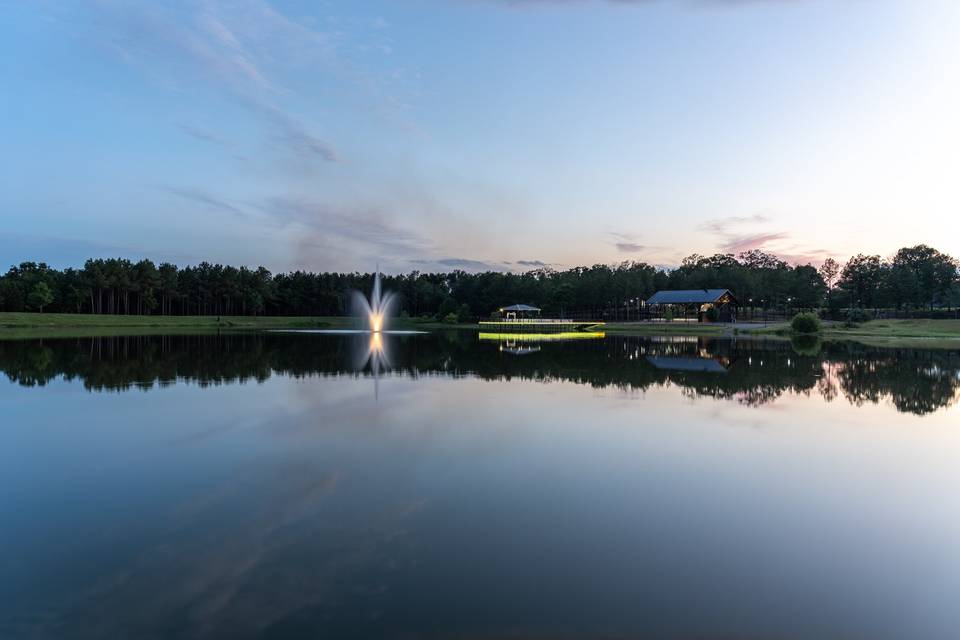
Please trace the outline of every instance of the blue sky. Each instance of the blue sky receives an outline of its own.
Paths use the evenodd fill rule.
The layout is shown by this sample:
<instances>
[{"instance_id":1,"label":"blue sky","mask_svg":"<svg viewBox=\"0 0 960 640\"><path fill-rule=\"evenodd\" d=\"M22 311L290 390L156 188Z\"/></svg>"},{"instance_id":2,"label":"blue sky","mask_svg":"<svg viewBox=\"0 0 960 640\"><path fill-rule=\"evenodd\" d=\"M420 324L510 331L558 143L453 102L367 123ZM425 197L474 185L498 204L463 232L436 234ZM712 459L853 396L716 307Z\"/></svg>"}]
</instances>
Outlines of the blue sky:
<instances>
[{"instance_id":1,"label":"blue sky","mask_svg":"<svg viewBox=\"0 0 960 640\"><path fill-rule=\"evenodd\" d=\"M763 248L800 263L865 251L887 255L903 245L923 242L960 256L960 38L960 3L866 0L389 0L357 2L222 0L159 2L0 2L0 220L0 259L9 264L30 258L68 267L89 256L148 257L185 264L206 259L275 269L362 270L512 269L641 260L671 266L688 254Z\"/></svg>"}]
</instances>

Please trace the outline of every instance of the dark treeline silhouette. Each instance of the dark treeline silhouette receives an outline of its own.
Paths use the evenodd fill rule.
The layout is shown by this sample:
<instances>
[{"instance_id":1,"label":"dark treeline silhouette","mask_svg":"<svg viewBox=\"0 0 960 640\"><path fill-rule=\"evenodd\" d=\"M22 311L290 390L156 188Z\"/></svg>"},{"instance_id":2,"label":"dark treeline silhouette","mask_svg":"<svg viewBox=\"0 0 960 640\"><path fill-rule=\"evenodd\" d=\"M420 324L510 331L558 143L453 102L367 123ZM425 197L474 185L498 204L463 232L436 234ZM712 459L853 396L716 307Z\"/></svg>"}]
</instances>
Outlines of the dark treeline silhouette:
<instances>
[{"instance_id":1,"label":"dark treeline silhouette","mask_svg":"<svg viewBox=\"0 0 960 640\"><path fill-rule=\"evenodd\" d=\"M870 347L851 343L822 343L814 338L804 342L699 338L683 336L642 338L617 336L562 344L516 345L480 341L465 332L442 332L421 336L388 336L387 347L393 368L382 375L475 377L485 380L532 380L540 382L570 382L602 388L611 387L630 392L671 385L692 398L724 399L755 407L769 403L786 394L818 394L829 402L841 396L853 404L891 402L899 411L923 415L954 404L960 395L960 353L952 350L895 349ZM89 391L147 390L181 382L210 385L262 382L276 374L294 377L371 375L369 365L358 365L357 353L367 350L367 337L313 334L243 333L195 336L142 336L0 341L0 372L22 386L44 386L54 379L79 380Z\"/></svg>"},{"instance_id":2,"label":"dark treeline silhouette","mask_svg":"<svg viewBox=\"0 0 960 640\"><path fill-rule=\"evenodd\" d=\"M385 277L385 287L399 293L399 314L460 319L484 317L503 304L521 302L533 304L552 314L606 317L621 310L639 308L640 302L660 289L730 288L745 306L758 309L877 308L904 310L952 309L960 304L960 282L957 259L921 244L899 250L891 259L859 254L842 266L830 258L819 269L809 264L792 266L774 255L757 250L738 254L690 255L677 268L666 270L636 261L559 270L544 268L522 273L486 272L412 273ZM157 265L150 260L89 259L81 269L56 270L43 263L26 262L12 268L0 278L0 311L27 311L111 314L322 316L349 313L350 290L370 290L374 274L296 272L275 274L262 267L253 269L206 263L180 268L167 262Z\"/></svg>"}]
</instances>

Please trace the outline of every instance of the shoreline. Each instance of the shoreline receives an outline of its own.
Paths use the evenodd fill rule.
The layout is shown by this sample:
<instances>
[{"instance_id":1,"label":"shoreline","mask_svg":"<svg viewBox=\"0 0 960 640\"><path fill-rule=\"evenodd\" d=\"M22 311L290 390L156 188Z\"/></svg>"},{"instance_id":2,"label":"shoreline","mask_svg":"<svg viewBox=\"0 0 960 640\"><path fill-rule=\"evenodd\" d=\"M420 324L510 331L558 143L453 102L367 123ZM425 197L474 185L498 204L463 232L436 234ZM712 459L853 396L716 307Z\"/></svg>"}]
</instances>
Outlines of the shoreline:
<instances>
[{"instance_id":1,"label":"shoreline","mask_svg":"<svg viewBox=\"0 0 960 640\"><path fill-rule=\"evenodd\" d=\"M250 331L302 329L354 329L354 318L338 316L295 317L205 316L138 316L71 314L0 313L0 340L45 338L202 333L225 331ZM809 335L825 341L852 341L875 346L960 349L960 320L874 320L855 327L845 327L838 323L826 323L821 333ZM735 325L686 323L614 323L603 325L602 331L607 334L630 336L678 335L713 337L741 337L789 339L797 335L791 332L789 323L763 324L739 323ZM393 319L390 327L400 330L416 330L479 331L478 323L449 324L432 320L412 319Z\"/></svg>"}]
</instances>

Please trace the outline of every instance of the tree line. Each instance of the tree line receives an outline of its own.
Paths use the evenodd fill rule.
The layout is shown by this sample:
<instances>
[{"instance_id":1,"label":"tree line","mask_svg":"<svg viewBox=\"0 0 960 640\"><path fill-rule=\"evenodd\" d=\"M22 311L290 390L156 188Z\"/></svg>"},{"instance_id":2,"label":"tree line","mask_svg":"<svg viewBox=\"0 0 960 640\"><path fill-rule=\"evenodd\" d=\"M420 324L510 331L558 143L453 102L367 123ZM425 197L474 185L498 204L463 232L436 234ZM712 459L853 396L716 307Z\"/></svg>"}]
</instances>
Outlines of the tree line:
<instances>
[{"instance_id":1,"label":"tree line","mask_svg":"<svg viewBox=\"0 0 960 640\"><path fill-rule=\"evenodd\" d=\"M399 315L444 318L453 315L462 320L486 316L505 304L521 302L538 306L547 314L604 316L614 310L639 307L652 294L661 289L729 288L743 305L759 309L880 308L903 310L953 308L960 305L960 278L957 259L926 245L901 248L891 259L858 253L842 265L830 258L818 268L811 265L791 265L771 253L755 250L738 254L690 255L674 269L658 268L644 262L627 261L614 265L599 264L560 270L542 268L521 273L495 272L469 273L459 270L443 273L412 273L384 276L384 287L399 294ZM144 315L246 315L311 316L348 315L352 290L370 291L375 274L296 271L274 274L262 266L255 269L208 263L183 267L165 263L114 258L87 260L82 268L55 269L42 262L22 262L0 277L0 311Z\"/></svg>"}]
</instances>

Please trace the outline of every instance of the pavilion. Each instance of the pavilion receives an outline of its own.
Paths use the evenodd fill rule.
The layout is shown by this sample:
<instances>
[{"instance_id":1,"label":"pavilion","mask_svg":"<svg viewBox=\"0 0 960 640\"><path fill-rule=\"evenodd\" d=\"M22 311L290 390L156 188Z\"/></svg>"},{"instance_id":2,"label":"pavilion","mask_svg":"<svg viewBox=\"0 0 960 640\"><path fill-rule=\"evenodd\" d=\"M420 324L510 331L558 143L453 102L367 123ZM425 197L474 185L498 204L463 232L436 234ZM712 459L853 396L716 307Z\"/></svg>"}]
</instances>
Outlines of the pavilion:
<instances>
[{"instance_id":1,"label":"pavilion","mask_svg":"<svg viewBox=\"0 0 960 640\"><path fill-rule=\"evenodd\" d=\"M516 304L498 309L503 320L509 320L530 319L539 317L541 309L527 304Z\"/></svg>"},{"instance_id":2,"label":"pavilion","mask_svg":"<svg viewBox=\"0 0 960 640\"><path fill-rule=\"evenodd\" d=\"M670 308L680 312L680 316L685 319L689 313L694 314L698 322L706 321L708 312L712 307L717 309L719 322L735 322L738 302L729 289L696 289L694 290L669 290L659 291L646 301L647 306L661 311Z\"/></svg>"},{"instance_id":3,"label":"pavilion","mask_svg":"<svg viewBox=\"0 0 960 640\"><path fill-rule=\"evenodd\" d=\"M540 317L541 309L527 304L515 304L497 309L499 319L478 322L481 332L480 337L486 339L520 337L529 339L534 336L557 338L562 336L575 337L593 337L602 335L594 330L604 324L603 322L545 318Z\"/></svg>"}]
</instances>

